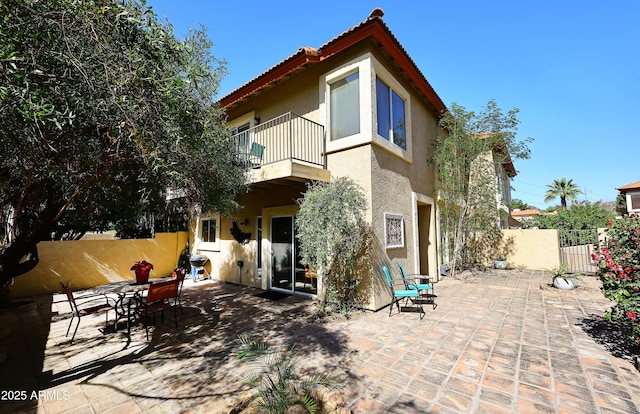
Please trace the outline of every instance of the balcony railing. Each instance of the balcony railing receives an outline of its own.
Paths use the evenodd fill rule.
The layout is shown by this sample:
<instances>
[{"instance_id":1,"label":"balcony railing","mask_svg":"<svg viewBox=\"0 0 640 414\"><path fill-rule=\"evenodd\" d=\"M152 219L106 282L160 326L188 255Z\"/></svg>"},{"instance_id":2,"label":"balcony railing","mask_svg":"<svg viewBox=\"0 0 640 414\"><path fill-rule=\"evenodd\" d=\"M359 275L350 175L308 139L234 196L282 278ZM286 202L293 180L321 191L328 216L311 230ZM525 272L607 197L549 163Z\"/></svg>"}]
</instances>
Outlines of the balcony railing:
<instances>
[{"instance_id":1,"label":"balcony railing","mask_svg":"<svg viewBox=\"0 0 640 414\"><path fill-rule=\"evenodd\" d=\"M326 168L324 129L322 125L290 112L259 124L259 125L234 135L233 138L240 154L246 154L250 166L257 167L285 160L300 161Z\"/></svg>"}]
</instances>

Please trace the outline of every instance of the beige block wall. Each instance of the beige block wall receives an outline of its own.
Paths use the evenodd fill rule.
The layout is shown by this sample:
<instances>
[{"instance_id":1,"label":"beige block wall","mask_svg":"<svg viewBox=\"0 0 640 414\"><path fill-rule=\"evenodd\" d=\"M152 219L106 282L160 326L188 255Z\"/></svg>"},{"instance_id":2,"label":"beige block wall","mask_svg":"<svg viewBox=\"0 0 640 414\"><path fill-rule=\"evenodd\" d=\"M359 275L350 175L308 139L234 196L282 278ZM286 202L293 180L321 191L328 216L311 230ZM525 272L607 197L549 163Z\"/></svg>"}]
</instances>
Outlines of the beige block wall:
<instances>
[{"instance_id":1,"label":"beige block wall","mask_svg":"<svg viewBox=\"0 0 640 414\"><path fill-rule=\"evenodd\" d=\"M136 261L146 260L154 265L149 277L161 277L170 275L176 266L180 255L187 241L187 232L157 233L154 239L117 240L88 240L39 242L38 247L40 263L30 272L15 278L12 293L13 298L50 293L61 291L60 282L70 285L73 290L85 289L104 284L125 280L135 280L135 273L129 269Z\"/></svg>"},{"instance_id":2,"label":"beige block wall","mask_svg":"<svg viewBox=\"0 0 640 414\"><path fill-rule=\"evenodd\" d=\"M517 230L503 230L503 240L506 244L507 256L507 265L511 268L532 269L537 270L552 269L560 266L560 249L558 231L553 229L521 229Z\"/></svg>"}]
</instances>

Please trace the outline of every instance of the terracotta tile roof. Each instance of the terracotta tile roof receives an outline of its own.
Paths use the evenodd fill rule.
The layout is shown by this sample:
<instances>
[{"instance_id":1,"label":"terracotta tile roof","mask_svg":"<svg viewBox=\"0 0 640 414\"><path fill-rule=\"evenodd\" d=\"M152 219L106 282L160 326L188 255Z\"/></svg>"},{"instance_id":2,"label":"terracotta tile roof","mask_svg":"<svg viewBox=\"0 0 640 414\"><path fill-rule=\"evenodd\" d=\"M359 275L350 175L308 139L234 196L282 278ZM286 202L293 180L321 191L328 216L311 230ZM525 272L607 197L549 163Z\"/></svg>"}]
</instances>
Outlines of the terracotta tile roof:
<instances>
[{"instance_id":1,"label":"terracotta tile roof","mask_svg":"<svg viewBox=\"0 0 640 414\"><path fill-rule=\"evenodd\" d=\"M426 79L415 63L382 20L383 12L380 8L375 8L366 20L335 37L317 49L306 47L301 48L295 53L253 79L221 98L219 103L224 107L230 107L238 104L244 100L269 88L311 65L323 61L355 44L372 37L388 55L390 60L403 72L416 91L424 98L426 102L439 112L446 110L446 106Z\"/></svg>"},{"instance_id":2,"label":"terracotta tile roof","mask_svg":"<svg viewBox=\"0 0 640 414\"><path fill-rule=\"evenodd\" d=\"M618 187L616 189L623 193L628 190L631 190L640 189L640 181L637 181L632 183Z\"/></svg>"},{"instance_id":3,"label":"terracotta tile roof","mask_svg":"<svg viewBox=\"0 0 640 414\"><path fill-rule=\"evenodd\" d=\"M529 209L525 210L516 210L512 211L511 215L514 217L527 217L531 216L542 215L541 211L537 209Z\"/></svg>"}]
</instances>

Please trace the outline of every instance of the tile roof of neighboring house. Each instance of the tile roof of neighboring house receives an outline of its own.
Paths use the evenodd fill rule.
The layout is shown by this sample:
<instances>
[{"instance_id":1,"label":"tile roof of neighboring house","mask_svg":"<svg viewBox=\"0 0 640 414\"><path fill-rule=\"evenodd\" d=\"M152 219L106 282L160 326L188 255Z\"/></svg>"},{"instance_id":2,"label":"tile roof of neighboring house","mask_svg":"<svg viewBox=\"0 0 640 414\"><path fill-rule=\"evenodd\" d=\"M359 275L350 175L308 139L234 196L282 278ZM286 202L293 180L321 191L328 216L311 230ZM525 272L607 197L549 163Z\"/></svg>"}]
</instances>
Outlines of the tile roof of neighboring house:
<instances>
[{"instance_id":1,"label":"tile roof of neighboring house","mask_svg":"<svg viewBox=\"0 0 640 414\"><path fill-rule=\"evenodd\" d=\"M615 188L622 193L624 193L628 190L633 190L640 189L640 181L637 181L632 183Z\"/></svg>"},{"instance_id":2,"label":"tile roof of neighboring house","mask_svg":"<svg viewBox=\"0 0 640 414\"><path fill-rule=\"evenodd\" d=\"M511 215L514 217L528 217L532 216L543 215L543 214L540 210L536 209L527 209L525 210L516 210L512 211Z\"/></svg>"},{"instance_id":3,"label":"tile roof of neighboring house","mask_svg":"<svg viewBox=\"0 0 640 414\"><path fill-rule=\"evenodd\" d=\"M231 107L277 84L309 66L325 60L359 42L372 37L389 57L390 61L394 63L429 105L439 112L446 110L446 106L426 79L412 59L383 21L382 17L384 13L381 9L375 8L367 19L324 44L318 49L307 47L302 47L295 53L243 85L221 98L220 102L223 107Z\"/></svg>"}]
</instances>

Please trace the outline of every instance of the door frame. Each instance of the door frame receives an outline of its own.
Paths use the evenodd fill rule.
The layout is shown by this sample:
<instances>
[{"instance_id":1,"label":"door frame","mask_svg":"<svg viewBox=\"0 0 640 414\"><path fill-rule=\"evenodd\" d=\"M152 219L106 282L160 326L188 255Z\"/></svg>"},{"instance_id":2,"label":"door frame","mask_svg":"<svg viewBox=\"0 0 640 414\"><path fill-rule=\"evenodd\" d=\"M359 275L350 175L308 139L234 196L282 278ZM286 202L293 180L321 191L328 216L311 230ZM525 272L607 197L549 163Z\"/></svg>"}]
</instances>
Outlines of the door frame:
<instances>
[{"instance_id":1,"label":"door frame","mask_svg":"<svg viewBox=\"0 0 640 414\"><path fill-rule=\"evenodd\" d=\"M262 209L262 274L262 290L275 290L310 297L317 297L317 290L315 294L298 291L294 289L290 291L278 288L272 287L273 274L272 267L271 222L272 217L293 216L295 222L295 216L299 210L299 206L297 204L272 207L267 207ZM295 232L295 223L294 230Z\"/></svg>"}]
</instances>

